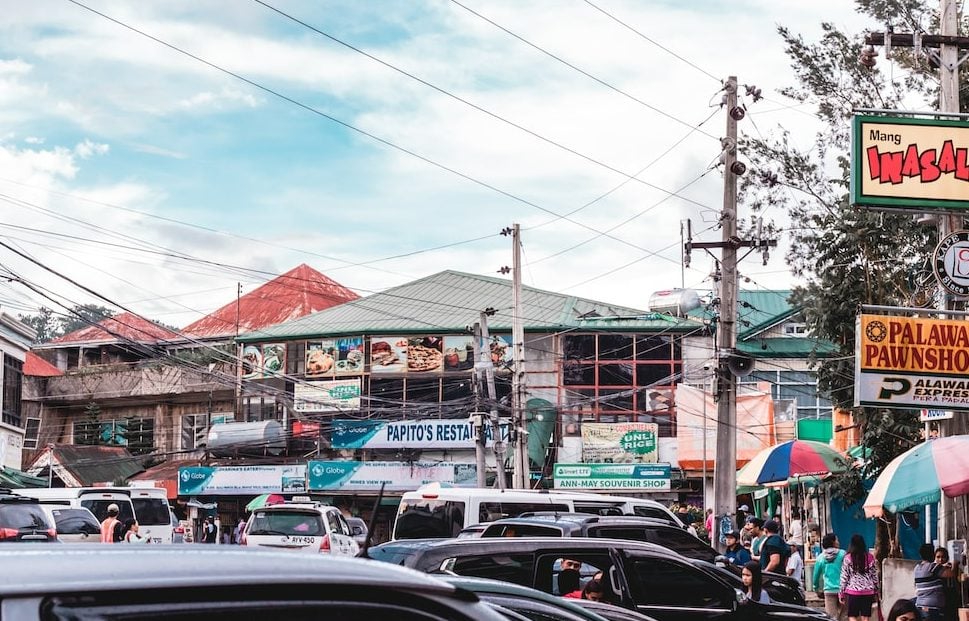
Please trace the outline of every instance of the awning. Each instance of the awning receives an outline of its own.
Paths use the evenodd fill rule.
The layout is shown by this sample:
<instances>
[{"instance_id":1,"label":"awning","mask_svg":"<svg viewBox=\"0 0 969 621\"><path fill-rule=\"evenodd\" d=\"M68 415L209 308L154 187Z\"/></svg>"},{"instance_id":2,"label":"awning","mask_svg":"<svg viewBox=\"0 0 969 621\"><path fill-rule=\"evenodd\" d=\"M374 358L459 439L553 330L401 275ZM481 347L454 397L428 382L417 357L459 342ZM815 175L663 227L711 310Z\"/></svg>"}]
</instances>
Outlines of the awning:
<instances>
[{"instance_id":1,"label":"awning","mask_svg":"<svg viewBox=\"0 0 969 621\"><path fill-rule=\"evenodd\" d=\"M37 488L44 488L48 486L48 480L44 478L35 477L16 469L4 467L0 471L0 487L4 487L12 489Z\"/></svg>"}]
</instances>

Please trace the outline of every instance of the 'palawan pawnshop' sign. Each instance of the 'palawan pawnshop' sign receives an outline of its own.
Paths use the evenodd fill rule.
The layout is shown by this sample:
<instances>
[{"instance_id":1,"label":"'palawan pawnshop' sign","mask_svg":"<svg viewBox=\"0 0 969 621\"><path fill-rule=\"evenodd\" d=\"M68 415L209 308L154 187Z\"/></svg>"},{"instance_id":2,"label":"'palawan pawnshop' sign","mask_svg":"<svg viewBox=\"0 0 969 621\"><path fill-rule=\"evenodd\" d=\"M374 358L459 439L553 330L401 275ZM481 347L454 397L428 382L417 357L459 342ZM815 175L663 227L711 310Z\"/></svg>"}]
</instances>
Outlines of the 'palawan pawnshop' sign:
<instances>
[{"instance_id":1,"label":"'palawan pawnshop' sign","mask_svg":"<svg viewBox=\"0 0 969 621\"><path fill-rule=\"evenodd\" d=\"M959 120L944 120L904 117L872 116L857 116L853 119L851 194L853 204L895 209L946 210L969 210L969 123Z\"/></svg>"},{"instance_id":2,"label":"'palawan pawnshop' sign","mask_svg":"<svg viewBox=\"0 0 969 621\"><path fill-rule=\"evenodd\" d=\"M897 317L863 314L858 318L856 334L856 366L855 399L856 405L871 405L885 407L907 407L941 409L969 409L969 322L958 320L943 320L927 318Z\"/></svg>"}]
</instances>

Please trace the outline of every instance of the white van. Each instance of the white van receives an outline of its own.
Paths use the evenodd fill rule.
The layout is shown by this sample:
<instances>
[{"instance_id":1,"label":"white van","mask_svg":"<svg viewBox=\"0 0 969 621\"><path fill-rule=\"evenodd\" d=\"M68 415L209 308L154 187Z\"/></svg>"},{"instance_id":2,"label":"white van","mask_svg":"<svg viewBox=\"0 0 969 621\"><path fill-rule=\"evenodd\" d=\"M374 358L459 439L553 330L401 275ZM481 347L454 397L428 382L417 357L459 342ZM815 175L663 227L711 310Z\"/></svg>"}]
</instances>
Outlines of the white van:
<instances>
[{"instance_id":1,"label":"white van","mask_svg":"<svg viewBox=\"0 0 969 621\"><path fill-rule=\"evenodd\" d=\"M530 512L545 511L575 512L602 515L635 515L661 519L682 528L682 523L667 507L654 500L578 492L564 491L476 488L445 488L433 483L412 492L404 493L396 516L392 539L437 538L455 538L463 529L476 524L485 523Z\"/></svg>"},{"instance_id":2,"label":"white van","mask_svg":"<svg viewBox=\"0 0 969 621\"><path fill-rule=\"evenodd\" d=\"M160 488L92 487L78 488L37 488L17 490L18 494L34 498L43 504L64 504L74 507L81 507L89 509L100 523L106 518L108 506L116 503L119 508L118 520L137 519L141 527L141 533L150 537L151 543L171 543L173 539L173 529L171 525L169 508L166 491Z\"/></svg>"}]
</instances>

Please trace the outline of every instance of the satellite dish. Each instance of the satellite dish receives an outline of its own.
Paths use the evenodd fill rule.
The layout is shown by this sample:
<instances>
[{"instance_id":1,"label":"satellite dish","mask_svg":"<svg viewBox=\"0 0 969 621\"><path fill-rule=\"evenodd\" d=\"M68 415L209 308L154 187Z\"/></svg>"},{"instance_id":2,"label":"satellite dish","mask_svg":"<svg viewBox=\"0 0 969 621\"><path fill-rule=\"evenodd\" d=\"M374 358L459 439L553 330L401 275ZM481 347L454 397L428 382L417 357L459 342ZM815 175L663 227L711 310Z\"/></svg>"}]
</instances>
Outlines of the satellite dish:
<instances>
[{"instance_id":1,"label":"satellite dish","mask_svg":"<svg viewBox=\"0 0 969 621\"><path fill-rule=\"evenodd\" d=\"M754 360L752 357L738 353L735 351L730 353L727 362L728 369L735 377L745 377L751 374L754 369Z\"/></svg>"}]
</instances>

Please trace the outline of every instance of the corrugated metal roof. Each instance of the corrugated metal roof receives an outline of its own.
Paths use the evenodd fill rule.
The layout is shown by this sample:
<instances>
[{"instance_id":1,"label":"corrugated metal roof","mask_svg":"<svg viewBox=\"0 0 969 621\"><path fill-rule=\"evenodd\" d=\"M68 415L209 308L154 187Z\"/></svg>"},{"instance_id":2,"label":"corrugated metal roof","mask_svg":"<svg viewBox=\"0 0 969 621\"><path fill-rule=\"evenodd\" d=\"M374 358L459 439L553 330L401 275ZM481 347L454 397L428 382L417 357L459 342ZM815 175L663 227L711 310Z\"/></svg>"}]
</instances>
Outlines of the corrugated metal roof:
<instances>
[{"instance_id":1,"label":"corrugated metal roof","mask_svg":"<svg viewBox=\"0 0 969 621\"><path fill-rule=\"evenodd\" d=\"M822 358L830 356L839 351L835 345L827 341L821 341L807 337L777 337L761 339L755 338L746 341L738 342L737 350L757 358L806 358L812 355Z\"/></svg>"},{"instance_id":2,"label":"corrugated metal roof","mask_svg":"<svg viewBox=\"0 0 969 621\"><path fill-rule=\"evenodd\" d=\"M126 479L143 470L141 459L132 455L123 447L75 445L57 444L40 452L34 460L33 465L43 460L46 464L46 453L52 452L55 469L59 466L65 469L84 486L90 486L96 483L113 482L119 479ZM32 465L28 470L36 469Z\"/></svg>"},{"instance_id":3,"label":"corrugated metal roof","mask_svg":"<svg viewBox=\"0 0 969 621\"><path fill-rule=\"evenodd\" d=\"M103 344L123 342L134 342L148 344L172 340L180 338L178 334L155 324L146 319L132 313L125 312L103 320L95 325L90 325L52 340L38 348L47 348L66 345L97 344Z\"/></svg>"},{"instance_id":4,"label":"corrugated metal roof","mask_svg":"<svg viewBox=\"0 0 969 621\"><path fill-rule=\"evenodd\" d=\"M738 304L737 319L739 323L738 328L738 340L743 340L756 335L799 311L789 300L792 292L788 290L740 290L738 294ZM697 319L713 319L713 312L707 307L701 307L689 312L690 316Z\"/></svg>"},{"instance_id":5,"label":"corrugated metal roof","mask_svg":"<svg viewBox=\"0 0 969 621\"><path fill-rule=\"evenodd\" d=\"M311 338L330 335L359 334L449 332L462 331L479 321L479 313L490 307L497 311L488 319L491 332L509 332L512 327L512 282L508 280L448 270L292 321L242 335L240 341L263 341L269 339ZM524 325L527 331L547 331L571 328L596 330L617 329L685 332L701 328L703 324L690 320L664 317L641 310L542 290L525 286L522 290Z\"/></svg>"},{"instance_id":6,"label":"corrugated metal roof","mask_svg":"<svg viewBox=\"0 0 969 621\"><path fill-rule=\"evenodd\" d=\"M229 303L212 313L186 326L182 331L196 337L232 336L286 322L350 301L358 299L359 295L304 263L275 278L235 301Z\"/></svg>"},{"instance_id":7,"label":"corrugated metal roof","mask_svg":"<svg viewBox=\"0 0 969 621\"><path fill-rule=\"evenodd\" d=\"M24 376L47 377L64 375L62 371L36 354L28 351L26 354L23 369Z\"/></svg>"}]
</instances>

